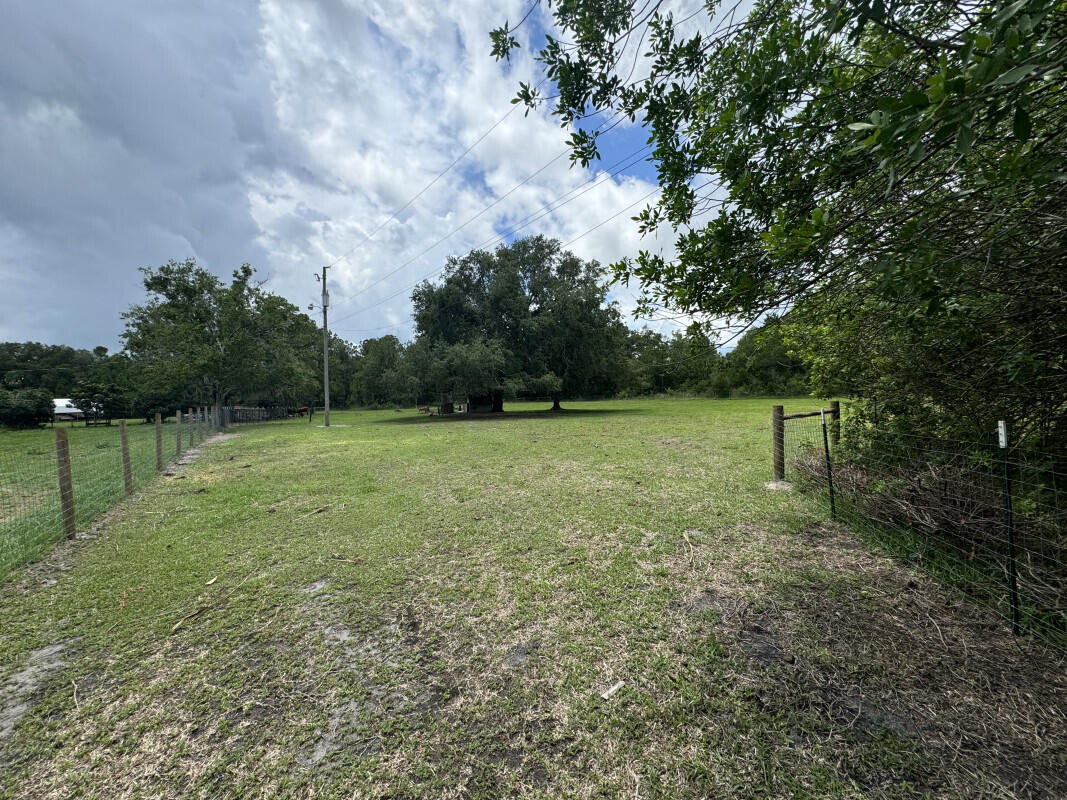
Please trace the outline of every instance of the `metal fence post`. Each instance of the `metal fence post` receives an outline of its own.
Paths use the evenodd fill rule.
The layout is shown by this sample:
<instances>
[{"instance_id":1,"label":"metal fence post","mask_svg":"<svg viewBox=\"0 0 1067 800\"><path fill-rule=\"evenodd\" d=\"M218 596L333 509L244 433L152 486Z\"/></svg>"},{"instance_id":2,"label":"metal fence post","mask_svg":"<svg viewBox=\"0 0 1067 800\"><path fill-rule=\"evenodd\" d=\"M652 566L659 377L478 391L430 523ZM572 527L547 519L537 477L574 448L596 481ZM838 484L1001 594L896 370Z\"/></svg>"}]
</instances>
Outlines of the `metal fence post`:
<instances>
[{"instance_id":1,"label":"metal fence post","mask_svg":"<svg viewBox=\"0 0 1067 800\"><path fill-rule=\"evenodd\" d=\"M178 409L175 414L176 428L176 456L180 456L182 452L182 446L183 436L181 424L182 424L182 413L181 409Z\"/></svg>"},{"instance_id":2,"label":"metal fence post","mask_svg":"<svg viewBox=\"0 0 1067 800\"><path fill-rule=\"evenodd\" d=\"M831 417L830 430L830 444L835 450L838 448L840 440L841 422L840 402L835 400L830 402L830 413Z\"/></svg>"},{"instance_id":3,"label":"metal fence post","mask_svg":"<svg viewBox=\"0 0 1067 800\"><path fill-rule=\"evenodd\" d=\"M161 413L157 412L154 416L155 434L156 464L157 471L163 471L163 466L162 430L162 420Z\"/></svg>"},{"instance_id":4,"label":"metal fence post","mask_svg":"<svg viewBox=\"0 0 1067 800\"><path fill-rule=\"evenodd\" d=\"M785 481L784 432L784 406L775 404L772 408L772 436L773 458L773 473L775 481Z\"/></svg>"},{"instance_id":5,"label":"metal fence post","mask_svg":"<svg viewBox=\"0 0 1067 800\"><path fill-rule=\"evenodd\" d=\"M836 509L831 459L825 410L821 411L821 422L825 459L825 464L828 484L831 519L836 520Z\"/></svg>"},{"instance_id":6,"label":"metal fence post","mask_svg":"<svg viewBox=\"0 0 1067 800\"><path fill-rule=\"evenodd\" d=\"M62 518L64 533L68 536L73 536L76 530L75 512L68 433L65 428L55 427L56 441L57 469L60 495Z\"/></svg>"},{"instance_id":7,"label":"metal fence post","mask_svg":"<svg viewBox=\"0 0 1067 800\"><path fill-rule=\"evenodd\" d=\"M998 435L1003 473L1003 486L1005 523L1007 528L1008 560L1008 585L1012 632L1017 635L1021 633L1018 586L1017 577L1017 557L1012 502L1011 470L1008 455L1008 436L1006 420L999 420L998 425Z\"/></svg>"},{"instance_id":8,"label":"metal fence post","mask_svg":"<svg viewBox=\"0 0 1067 800\"><path fill-rule=\"evenodd\" d=\"M127 427L127 421L120 418L119 423L124 486L125 492L128 494L133 492L133 483Z\"/></svg>"}]
</instances>

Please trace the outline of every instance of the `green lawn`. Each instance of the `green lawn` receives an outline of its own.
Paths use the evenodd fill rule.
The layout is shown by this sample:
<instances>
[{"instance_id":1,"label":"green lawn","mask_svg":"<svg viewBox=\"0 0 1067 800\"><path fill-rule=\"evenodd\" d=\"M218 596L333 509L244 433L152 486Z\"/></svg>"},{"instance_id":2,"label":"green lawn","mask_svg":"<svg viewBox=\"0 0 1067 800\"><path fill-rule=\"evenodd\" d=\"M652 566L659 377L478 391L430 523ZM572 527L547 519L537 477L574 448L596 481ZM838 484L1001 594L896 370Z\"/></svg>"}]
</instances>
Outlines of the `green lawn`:
<instances>
[{"instance_id":1,"label":"green lawn","mask_svg":"<svg viewBox=\"0 0 1067 800\"><path fill-rule=\"evenodd\" d=\"M0 578L12 567L43 554L63 533L56 464L56 439L54 427L42 428L20 431L0 430ZM84 527L125 495L118 422L112 426L87 427L80 423L60 425L68 434L77 526ZM136 488L145 484L156 475L155 429L141 420L128 420L128 432L132 477ZM164 425L163 446L164 460L169 461L176 453L176 425ZM188 425L183 428L183 447L189 447Z\"/></svg>"},{"instance_id":2,"label":"green lawn","mask_svg":"<svg viewBox=\"0 0 1067 800\"><path fill-rule=\"evenodd\" d=\"M0 591L0 797L602 798L1067 796L1063 671L1037 646L1013 640L1000 620L945 593L926 577L870 552L846 531L829 526L822 505L796 492L770 490L770 405L769 399L574 402L564 414L539 413L542 406L511 404L503 417L426 418L413 412L335 412L330 430L298 421L244 427L206 448L196 462L127 499L97 538L58 544L45 561L12 571ZM792 400L786 412L814 407L813 401ZM30 707L12 731L13 708Z\"/></svg>"}]
</instances>

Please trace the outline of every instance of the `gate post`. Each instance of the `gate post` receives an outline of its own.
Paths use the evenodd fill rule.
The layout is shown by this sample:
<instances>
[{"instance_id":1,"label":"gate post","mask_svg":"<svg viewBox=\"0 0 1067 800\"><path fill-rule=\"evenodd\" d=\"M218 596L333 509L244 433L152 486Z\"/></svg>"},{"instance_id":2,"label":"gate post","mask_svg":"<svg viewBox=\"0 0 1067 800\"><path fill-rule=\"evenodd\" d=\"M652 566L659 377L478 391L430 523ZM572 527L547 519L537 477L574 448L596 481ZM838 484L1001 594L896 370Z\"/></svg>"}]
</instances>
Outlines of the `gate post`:
<instances>
[{"instance_id":1,"label":"gate post","mask_svg":"<svg viewBox=\"0 0 1067 800\"><path fill-rule=\"evenodd\" d=\"M784 434L784 406L775 404L772 408L772 431L773 465L774 481L785 481Z\"/></svg>"},{"instance_id":2,"label":"gate post","mask_svg":"<svg viewBox=\"0 0 1067 800\"><path fill-rule=\"evenodd\" d=\"M830 425L830 445L835 449L839 446L841 425L841 419L840 402L835 400L830 402L830 414L831 418Z\"/></svg>"},{"instance_id":3,"label":"gate post","mask_svg":"<svg viewBox=\"0 0 1067 800\"><path fill-rule=\"evenodd\" d=\"M124 489L127 494L133 493L133 486L132 472L127 427L127 423L125 419L119 419L122 464L123 470Z\"/></svg>"}]
</instances>

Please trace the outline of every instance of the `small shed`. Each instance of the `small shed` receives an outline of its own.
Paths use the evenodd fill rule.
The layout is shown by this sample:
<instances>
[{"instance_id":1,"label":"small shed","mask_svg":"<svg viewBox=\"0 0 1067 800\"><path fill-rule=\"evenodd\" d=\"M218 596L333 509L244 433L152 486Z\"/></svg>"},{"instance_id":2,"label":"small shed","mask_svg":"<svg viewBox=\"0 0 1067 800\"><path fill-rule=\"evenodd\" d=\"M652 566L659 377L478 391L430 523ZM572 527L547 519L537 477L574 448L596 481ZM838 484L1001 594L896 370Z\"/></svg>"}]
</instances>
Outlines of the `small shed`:
<instances>
[{"instance_id":1,"label":"small shed","mask_svg":"<svg viewBox=\"0 0 1067 800\"><path fill-rule=\"evenodd\" d=\"M73 405L71 399L59 398L53 399L54 412L54 421L66 420L81 419L85 416L83 411Z\"/></svg>"}]
</instances>

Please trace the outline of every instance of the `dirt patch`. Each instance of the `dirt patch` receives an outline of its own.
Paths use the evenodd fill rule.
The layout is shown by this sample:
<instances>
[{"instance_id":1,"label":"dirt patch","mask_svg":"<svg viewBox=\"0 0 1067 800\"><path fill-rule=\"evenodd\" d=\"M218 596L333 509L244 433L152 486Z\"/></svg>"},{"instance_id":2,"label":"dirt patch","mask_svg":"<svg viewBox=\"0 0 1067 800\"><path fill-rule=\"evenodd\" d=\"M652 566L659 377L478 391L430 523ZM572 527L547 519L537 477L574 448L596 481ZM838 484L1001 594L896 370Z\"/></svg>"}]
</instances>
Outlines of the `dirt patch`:
<instances>
[{"instance_id":1,"label":"dirt patch","mask_svg":"<svg viewBox=\"0 0 1067 800\"><path fill-rule=\"evenodd\" d=\"M342 677L341 686L322 697L319 706L325 721L312 745L298 759L305 768L320 768L337 759L374 755L382 750L383 730L392 730L399 720L413 720L401 724L421 724L440 714L459 694L458 685L443 667L436 649L421 636L423 625L418 612L410 603L369 616L364 608L356 618L359 624L346 624L352 609L306 602L303 611L312 621L312 627L327 645L334 671ZM304 589L309 589L327 583L324 579Z\"/></svg>"},{"instance_id":2,"label":"dirt patch","mask_svg":"<svg viewBox=\"0 0 1067 800\"><path fill-rule=\"evenodd\" d=\"M66 642L58 642L35 650L30 653L24 666L11 675L0 690L0 742L8 738L21 718L31 709L33 697L50 674L64 666L63 654L67 646Z\"/></svg>"},{"instance_id":3,"label":"dirt patch","mask_svg":"<svg viewBox=\"0 0 1067 800\"><path fill-rule=\"evenodd\" d=\"M328 586L329 582L327 578L323 578L305 586L301 587L300 591L305 594L312 595L316 595L320 593Z\"/></svg>"},{"instance_id":4,"label":"dirt patch","mask_svg":"<svg viewBox=\"0 0 1067 800\"><path fill-rule=\"evenodd\" d=\"M193 463L204 447L208 445L238 437L241 434L231 433L216 433L201 442L194 447L183 451L181 456L173 463L177 466L187 466Z\"/></svg>"},{"instance_id":5,"label":"dirt patch","mask_svg":"<svg viewBox=\"0 0 1067 800\"><path fill-rule=\"evenodd\" d=\"M509 650L504 660L505 666L512 669L525 667L533 656L540 648L540 642L536 639L516 645Z\"/></svg>"},{"instance_id":6,"label":"dirt patch","mask_svg":"<svg viewBox=\"0 0 1067 800\"><path fill-rule=\"evenodd\" d=\"M780 638L778 634L765 628L756 622L742 628L736 638L737 644L744 653L765 666L776 664L795 663L795 657L786 653Z\"/></svg>"}]
</instances>

